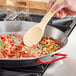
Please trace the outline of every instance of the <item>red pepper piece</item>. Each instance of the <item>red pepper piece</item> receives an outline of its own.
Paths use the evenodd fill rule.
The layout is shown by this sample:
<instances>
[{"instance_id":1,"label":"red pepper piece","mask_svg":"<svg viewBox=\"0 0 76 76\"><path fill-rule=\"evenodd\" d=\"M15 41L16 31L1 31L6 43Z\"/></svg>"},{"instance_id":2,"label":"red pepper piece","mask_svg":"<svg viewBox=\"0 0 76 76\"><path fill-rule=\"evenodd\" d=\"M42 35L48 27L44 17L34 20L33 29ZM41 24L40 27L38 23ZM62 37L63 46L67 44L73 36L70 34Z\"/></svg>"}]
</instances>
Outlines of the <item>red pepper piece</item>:
<instances>
[{"instance_id":1,"label":"red pepper piece","mask_svg":"<svg viewBox=\"0 0 76 76\"><path fill-rule=\"evenodd\" d=\"M49 37L50 40L53 38Z\"/></svg>"},{"instance_id":2,"label":"red pepper piece","mask_svg":"<svg viewBox=\"0 0 76 76\"><path fill-rule=\"evenodd\" d=\"M15 54L8 54L9 57L11 57L15 56Z\"/></svg>"}]
</instances>

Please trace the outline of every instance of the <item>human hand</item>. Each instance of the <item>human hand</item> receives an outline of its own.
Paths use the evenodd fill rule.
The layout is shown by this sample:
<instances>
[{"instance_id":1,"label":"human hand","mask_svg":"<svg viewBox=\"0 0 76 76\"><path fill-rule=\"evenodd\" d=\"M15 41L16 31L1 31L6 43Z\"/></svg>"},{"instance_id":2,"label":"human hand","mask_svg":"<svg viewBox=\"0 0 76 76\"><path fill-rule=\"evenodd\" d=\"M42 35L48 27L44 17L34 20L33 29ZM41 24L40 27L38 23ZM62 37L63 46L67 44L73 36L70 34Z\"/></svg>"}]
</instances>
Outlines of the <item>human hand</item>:
<instances>
[{"instance_id":1,"label":"human hand","mask_svg":"<svg viewBox=\"0 0 76 76\"><path fill-rule=\"evenodd\" d=\"M67 16L76 16L76 0L65 0L65 1L56 5L52 8L52 12L54 11L58 12L54 15L59 18L63 18ZM55 2L57 0L50 0L48 4L48 11L50 9Z\"/></svg>"}]
</instances>

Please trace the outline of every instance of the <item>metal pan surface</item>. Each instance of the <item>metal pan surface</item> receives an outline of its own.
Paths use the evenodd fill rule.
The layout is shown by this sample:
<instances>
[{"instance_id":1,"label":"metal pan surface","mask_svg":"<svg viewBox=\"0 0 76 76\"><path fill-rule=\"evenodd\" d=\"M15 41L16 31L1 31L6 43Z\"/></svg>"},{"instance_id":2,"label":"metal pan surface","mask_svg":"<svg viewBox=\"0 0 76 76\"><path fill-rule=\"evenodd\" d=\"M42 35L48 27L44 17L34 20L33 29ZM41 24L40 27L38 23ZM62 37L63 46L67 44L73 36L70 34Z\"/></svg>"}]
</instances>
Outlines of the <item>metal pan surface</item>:
<instances>
[{"instance_id":1,"label":"metal pan surface","mask_svg":"<svg viewBox=\"0 0 76 76\"><path fill-rule=\"evenodd\" d=\"M56 40L62 44L63 44L62 48L61 49L57 51L52 53L53 54L49 54L44 56L39 57L35 57L23 59L0 59L0 67L27 67L39 65L43 63L46 64L44 62L48 63L46 62L50 63L52 62L47 62L52 60L56 57L50 57L53 55L60 52L61 50L62 49L63 49L66 44L67 44L68 40L67 36L61 31L58 29L54 27L47 25L45 31L44 35L50 36L51 37ZM26 21L28 22L25 21L3 21L1 22L0 23L0 34L8 34L12 33L10 34L17 33L21 33L21 34L25 32L37 23L31 22ZM41 62L37 59L43 60L41 61L45 61L43 62ZM64 56L66 56L65 54Z\"/></svg>"}]
</instances>

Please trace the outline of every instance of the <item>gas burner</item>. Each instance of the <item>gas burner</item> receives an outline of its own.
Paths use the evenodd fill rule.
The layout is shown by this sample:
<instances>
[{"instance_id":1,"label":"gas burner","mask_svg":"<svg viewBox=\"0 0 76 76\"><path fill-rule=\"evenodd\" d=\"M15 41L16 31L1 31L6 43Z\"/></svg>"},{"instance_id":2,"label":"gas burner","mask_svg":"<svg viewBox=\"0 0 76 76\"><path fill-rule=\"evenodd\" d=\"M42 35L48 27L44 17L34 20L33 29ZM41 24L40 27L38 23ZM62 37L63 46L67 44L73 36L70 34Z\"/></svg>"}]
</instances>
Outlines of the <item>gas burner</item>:
<instances>
[{"instance_id":1,"label":"gas burner","mask_svg":"<svg viewBox=\"0 0 76 76\"><path fill-rule=\"evenodd\" d=\"M31 17L28 15L21 13L20 15L19 13L19 17L18 15L15 20L20 21L31 21Z\"/></svg>"},{"instance_id":2,"label":"gas burner","mask_svg":"<svg viewBox=\"0 0 76 76\"><path fill-rule=\"evenodd\" d=\"M7 16L7 12L1 11L0 12L0 21L4 21L2 20Z\"/></svg>"},{"instance_id":3,"label":"gas burner","mask_svg":"<svg viewBox=\"0 0 76 76\"><path fill-rule=\"evenodd\" d=\"M30 15L28 15L28 13L21 11L23 12L8 12L6 18L3 20L8 21L32 21L32 17L31 19Z\"/></svg>"},{"instance_id":4,"label":"gas burner","mask_svg":"<svg viewBox=\"0 0 76 76\"><path fill-rule=\"evenodd\" d=\"M43 73L47 68L50 64L43 64L39 65L30 67L20 67L16 68L18 67L13 68L9 67L3 67L0 69L11 71L21 72L32 73ZM52 64L51 63L51 65L52 65Z\"/></svg>"}]
</instances>

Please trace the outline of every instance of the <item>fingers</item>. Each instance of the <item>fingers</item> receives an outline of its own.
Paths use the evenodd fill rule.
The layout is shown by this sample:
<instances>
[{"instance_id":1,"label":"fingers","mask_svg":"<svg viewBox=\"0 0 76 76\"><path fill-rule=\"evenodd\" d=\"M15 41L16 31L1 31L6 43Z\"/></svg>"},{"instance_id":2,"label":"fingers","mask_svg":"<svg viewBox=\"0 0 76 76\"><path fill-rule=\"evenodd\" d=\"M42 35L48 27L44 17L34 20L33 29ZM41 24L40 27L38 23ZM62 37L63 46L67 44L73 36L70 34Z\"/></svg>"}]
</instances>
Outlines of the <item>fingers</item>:
<instances>
[{"instance_id":1,"label":"fingers","mask_svg":"<svg viewBox=\"0 0 76 76\"><path fill-rule=\"evenodd\" d=\"M48 6L47 10L49 10L55 2L57 0L50 0L48 4Z\"/></svg>"},{"instance_id":2,"label":"fingers","mask_svg":"<svg viewBox=\"0 0 76 76\"><path fill-rule=\"evenodd\" d=\"M51 11L53 12L56 11L57 13L55 15L56 17L61 18L65 17L66 15L65 11L62 9L68 6L68 2L66 1L63 2L58 4L53 7ZM48 4L48 10L52 7L56 0L50 0Z\"/></svg>"},{"instance_id":3,"label":"fingers","mask_svg":"<svg viewBox=\"0 0 76 76\"><path fill-rule=\"evenodd\" d=\"M66 16L76 16L76 11L72 11L66 8L64 10L66 14Z\"/></svg>"},{"instance_id":4,"label":"fingers","mask_svg":"<svg viewBox=\"0 0 76 76\"><path fill-rule=\"evenodd\" d=\"M66 15L65 11L63 9L59 11L54 15L59 18L64 18Z\"/></svg>"},{"instance_id":5,"label":"fingers","mask_svg":"<svg viewBox=\"0 0 76 76\"><path fill-rule=\"evenodd\" d=\"M51 11L53 12L56 11L57 12L64 8L68 6L68 2L66 1L63 2L54 6Z\"/></svg>"},{"instance_id":6,"label":"fingers","mask_svg":"<svg viewBox=\"0 0 76 76\"><path fill-rule=\"evenodd\" d=\"M63 18L67 15L66 14L63 9L59 12L59 18Z\"/></svg>"}]
</instances>

